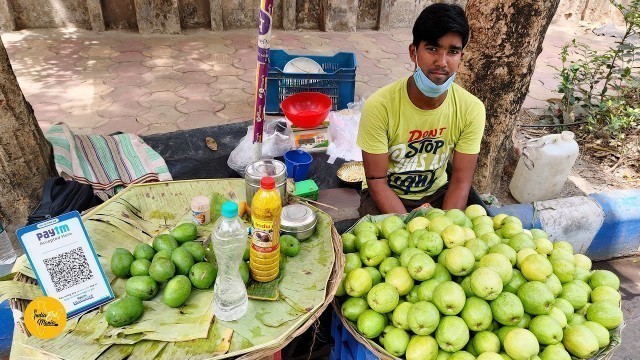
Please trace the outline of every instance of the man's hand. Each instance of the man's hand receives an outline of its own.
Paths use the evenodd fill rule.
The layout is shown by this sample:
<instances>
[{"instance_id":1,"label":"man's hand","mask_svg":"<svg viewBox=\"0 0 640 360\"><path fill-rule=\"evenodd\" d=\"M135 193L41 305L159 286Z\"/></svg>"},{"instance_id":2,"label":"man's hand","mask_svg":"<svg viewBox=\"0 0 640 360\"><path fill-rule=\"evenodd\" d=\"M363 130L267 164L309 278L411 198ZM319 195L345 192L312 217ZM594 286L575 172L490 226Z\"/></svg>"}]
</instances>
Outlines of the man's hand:
<instances>
[{"instance_id":1,"label":"man's hand","mask_svg":"<svg viewBox=\"0 0 640 360\"><path fill-rule=\"evenodd\" d=\"M473 177L477 163L478 154L466 154L454 151L453 164L453 169L451 177L445 197L443 201L443 209L446 210L456 208L461 210L465 210L472 183Z\"/></svg>"},{"instance_id":2,"label":"man's hand","mask_svg":"<svg viewBox=\"0 0 640 360\"><path fill-rule=\"evenodd\" d=\"M362 151L363 157L363 163L369 191L377 206L381 213L394 213L403 214L407 212L406 209L397 195L388 185L386 179L388 167L388 154L372 154Z\"/></svg>"}]
</instances>

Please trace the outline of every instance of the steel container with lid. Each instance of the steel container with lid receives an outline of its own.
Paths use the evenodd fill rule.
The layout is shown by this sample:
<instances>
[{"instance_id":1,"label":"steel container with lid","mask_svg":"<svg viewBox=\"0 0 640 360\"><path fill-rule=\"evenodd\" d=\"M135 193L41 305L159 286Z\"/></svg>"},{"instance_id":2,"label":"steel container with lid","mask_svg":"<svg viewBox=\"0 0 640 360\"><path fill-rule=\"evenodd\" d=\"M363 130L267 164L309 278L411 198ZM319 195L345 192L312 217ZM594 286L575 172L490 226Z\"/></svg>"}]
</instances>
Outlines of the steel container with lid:
<instances>
[{"instance_id":1,"label":"steel container with lid","mask_svg":"<svg viewBox=\"0 0 640 360\"><path fill-rule=\"evenodd\" d=\"M280 226L281 234L286 234L291 235L302 241L307 239L313 235L315 231L317 220L316 214L310 207L300 204L294 204L283 207L281 215L281 222Z\"/></svg>"},{"instance_id":2,"label":"steel container with lid","mask_svg":"<svg viewBox=\"0 0 640 360\"><path fill-rule=\"evenodd\" d=\"M260 182L263 177L270 176L274 178L276 188L284 205L286 198L286 168L285 164L277 160L271 159L263 159L248 165L245 169L245 176L246 202L250 206L254 195L256 194L260 187Z\"/></svg>"}]
</instances>

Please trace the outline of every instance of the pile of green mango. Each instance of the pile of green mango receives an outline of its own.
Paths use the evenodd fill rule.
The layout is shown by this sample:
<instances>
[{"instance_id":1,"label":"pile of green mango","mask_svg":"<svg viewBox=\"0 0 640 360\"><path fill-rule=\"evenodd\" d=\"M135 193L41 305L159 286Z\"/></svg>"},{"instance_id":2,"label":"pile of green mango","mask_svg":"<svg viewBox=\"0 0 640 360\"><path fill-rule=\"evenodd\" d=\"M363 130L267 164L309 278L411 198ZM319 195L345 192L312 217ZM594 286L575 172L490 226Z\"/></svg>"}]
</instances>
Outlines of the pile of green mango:
<instances>
[{"instance_id":1,"label":"pile of green mango","mask_svg":"<svg viewBox=\"0 0 640 360\"><path fill-rule=\"evenodd\" d=\"M126 297L110 305L106 312L106 320L110 325L118 327L128 325L139 319L143 312L142 300L149 300L155 297L161 284L165 284L161 300L168 306L175 308L182 306L188 298L192 290L192 286L198 289L207 289L212 286L216 278L218 270L214 259L205 259L205 249L201 243L193 241L197 238L197 226L191 223L183 223L174 228L169 234L162 234L155 237L151 245L141 243L136 246L133 253L124 248L117 248L112 255L110 264L112 273L120 278L128 278L125 285Z\"/></svg>"}]
</instances>

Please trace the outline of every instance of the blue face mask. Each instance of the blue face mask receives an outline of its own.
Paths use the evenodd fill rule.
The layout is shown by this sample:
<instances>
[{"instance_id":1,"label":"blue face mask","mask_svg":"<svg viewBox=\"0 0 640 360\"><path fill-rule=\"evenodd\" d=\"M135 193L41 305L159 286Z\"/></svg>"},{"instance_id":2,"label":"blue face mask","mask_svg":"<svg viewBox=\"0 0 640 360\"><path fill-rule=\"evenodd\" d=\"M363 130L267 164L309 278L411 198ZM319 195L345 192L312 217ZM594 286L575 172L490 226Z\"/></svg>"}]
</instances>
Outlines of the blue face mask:
<instances>
[{"instance_id":1,"label":"blue face mask","mask_svg":"<svg viewBox=\"0 0 640 360\"><path fill-rule=\"evenodd\" d=\"M433 82L426 76L418 65L416 61L416 69L413 76L417 87L424 95L431 98L435 98L439 96L448 90L453 82L454 82L456 73L455 73L441 85L438 85ZM416 54L416 59L417 61L417 52Z\"/></svg>"}]
</instances>

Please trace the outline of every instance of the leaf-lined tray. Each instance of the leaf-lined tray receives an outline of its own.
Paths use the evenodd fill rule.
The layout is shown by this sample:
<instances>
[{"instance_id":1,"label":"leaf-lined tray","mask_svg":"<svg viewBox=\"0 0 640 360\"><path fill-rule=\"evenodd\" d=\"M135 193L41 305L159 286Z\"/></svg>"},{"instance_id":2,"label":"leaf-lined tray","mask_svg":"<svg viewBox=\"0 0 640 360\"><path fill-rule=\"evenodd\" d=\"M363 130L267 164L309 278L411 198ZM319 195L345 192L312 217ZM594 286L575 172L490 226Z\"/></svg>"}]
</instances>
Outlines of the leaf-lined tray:
<instances>
[{"instance_id":1,"label":"leaf-lined tray","mask_svg":"<svg viewBox=\"0 0 640 360\"><path fill-rule=\"evenodd\" d=\"M52 340L43 340L18 334L14 338L14 351L28 356L47 355L68 359L122 359L127 357L138 359L222 359L279 347L321 308L325 308L336 289L329 291L330 279L334 277L337 247L334 243L331 218L321 211L316 210L318 218L316 233L309 239L301 243L301 252L297 257L288 259L278 286L279 297L275 302L250 299L247 314L237 321L226 322L215 319L212 310L213 290L194 290L185 305L175 310L162 304L162 289L151 301L145 301L145 311L142 317L132 325L119 328L109 327L104 318L104 309L94 311L69 321L62 335ZM117 297L123 297L125 280L116 278L110 271L110 258L115 248L122 247L132 251L139 242L150 244L154 236L168 231L180 223L191 221L190 201L193 196L206 195L212 199L212 223L199 227L197 242L208 238L223 201L235 194L239 202L244 200L244 180L240 179L182 181L133 185L82 217L96 252ZM0 296L30 299L38 295L36 289L24 282L0 281ZM33 278L33 273L28 263L23 259L16 269L22 275Z\"/></svg>"}]
</instances>

